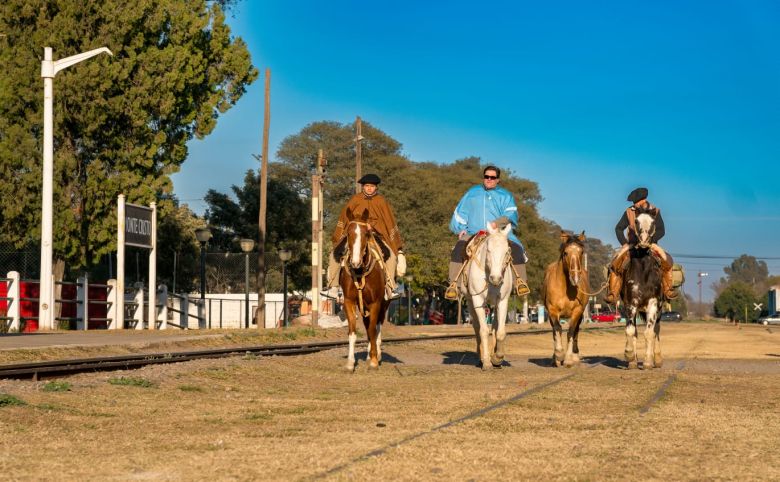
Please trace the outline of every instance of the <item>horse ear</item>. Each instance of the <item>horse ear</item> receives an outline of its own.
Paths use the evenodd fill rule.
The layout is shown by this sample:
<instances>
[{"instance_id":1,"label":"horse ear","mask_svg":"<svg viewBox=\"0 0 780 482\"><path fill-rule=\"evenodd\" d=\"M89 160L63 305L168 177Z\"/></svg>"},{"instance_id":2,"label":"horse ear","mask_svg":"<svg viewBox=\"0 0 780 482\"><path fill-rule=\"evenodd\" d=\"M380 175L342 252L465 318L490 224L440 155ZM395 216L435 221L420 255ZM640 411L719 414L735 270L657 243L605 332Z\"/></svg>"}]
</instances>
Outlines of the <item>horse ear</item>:
<instances>
[{"instance_id":1,"label":"horse ear","mask_svg":"<svg viewBox=\"0 0 780 482\"><path fill-rule=\"evenodd\" d=\"M512 227L512 225L513 224L509 223L502 229L503 234L507 236L508 236L511 231Z\"/></svg>"},{"instance_id":2,"label":"horse ear","mask_svg":"<svg viewBox=\"0 0 780 482\"><path fill-rule=\"evenodd\" d=\"M346 216L348 221L352 221L354 218L354 214L352 210L351 209L347 209L346 212Z\"/></svg>"},{"instance_id":3,"label":"horse ear","mask_svg":"<svg viewBox=\"0 0 780 482\"><path fill-rule=\"evenodd\" d=\"M362 222L366 222L368 221L368 217L369 215L368 210L364 210L360 218Z\"/></svg>"},{"instance_id":4,"label":"horse ear","mask_svg":"<svg viewBox=\"0 0 780 482\"><path fill-rule=\"evenodd\" d=\"M566 231L562 230L561 230L560 234L560 238L562 243L566 243L569 240L570 236Z\"/></svg>"},{"instance_id":5,"label":"horse ear","mask_svg":"<svg viewBox=\"0 0 780 482\"><path fill-rule=\"evenodd\" d=\"M498 230L498 228L494 228L493 225L493 223L489 222L488 222L486 227L489 234L493 234L497 232Z\"/></svg>"},{"instance_id":6,"label":"horse ear","mask_svg":"<svg viewBox=\"0 0 780 482\"><path fill-rule=\"evenodd\" d=\"M579 234L577 238L580 242L584 242L586 238L585 237L585 231L583 230L580 235Z\"/></svg>"}]
</instances>

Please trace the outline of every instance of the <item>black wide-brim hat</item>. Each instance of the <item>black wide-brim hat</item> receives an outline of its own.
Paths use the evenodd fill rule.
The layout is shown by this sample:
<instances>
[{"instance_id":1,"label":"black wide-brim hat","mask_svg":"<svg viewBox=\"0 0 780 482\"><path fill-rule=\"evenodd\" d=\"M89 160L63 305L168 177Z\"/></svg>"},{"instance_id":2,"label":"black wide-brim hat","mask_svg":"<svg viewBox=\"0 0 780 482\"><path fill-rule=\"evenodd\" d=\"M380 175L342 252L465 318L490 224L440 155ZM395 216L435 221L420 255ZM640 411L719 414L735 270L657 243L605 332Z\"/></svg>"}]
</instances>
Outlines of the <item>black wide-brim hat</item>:
<instances>
[{"instance_id":1,"label":"black wide-brim hat","mask_svg":"<svg viewBox=\"0 0 780 482\"><path fill-rule=\"evenodd\" d=\"M360 178L358 182L361 184L372 184L376 185L380 184L381 181L378 175L374 174L367 174Z\"/></svg>"},{"instance_id":2,"label":"black wide-brim hat","mask_svg":"<svg viewBox=\"0 0 780 482\"><path fill-rule=\"evenodd\" d=\"M647 188L642 187L634 189L628 196L627 200L633 203L635 203L647 198L648 194Z\"/></svg>"}]
</instances>

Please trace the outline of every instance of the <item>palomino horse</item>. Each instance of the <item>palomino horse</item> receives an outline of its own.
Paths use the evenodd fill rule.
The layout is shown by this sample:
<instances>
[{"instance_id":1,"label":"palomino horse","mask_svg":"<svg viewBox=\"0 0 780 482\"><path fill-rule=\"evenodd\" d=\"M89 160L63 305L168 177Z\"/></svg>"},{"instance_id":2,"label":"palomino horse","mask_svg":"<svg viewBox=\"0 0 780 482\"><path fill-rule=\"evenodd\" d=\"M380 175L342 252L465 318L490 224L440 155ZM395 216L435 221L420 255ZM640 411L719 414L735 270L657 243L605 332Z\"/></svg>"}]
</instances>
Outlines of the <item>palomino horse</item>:
<instances>
[{"instance_id":1,"label":"palomino horse","mask_svg":"<svg viewBox=\"0 0 780 482\"><path fill-rule=\"evenodd\" d=\"M583 314L588 298L588 274L584 267L583 260L585 235L584 231L578 236L572 236L562 230L559 260L548 265L545 272L542 295L543 302L550 317L550 322L553 330L554 352L552 360L556 367L562 365L569 367L579 364L578 333ZM567 319L569 323L567 338L568 347L564 348L562 338L561 318Z\"/></svg>"},{"instance_id":2,"label":"palomino horse","mask_svg":"<svg viewBox=\"0 0 780 482\"><path fill-rule=\"evenodd\" d=\"M387 257L386 248L382 242L378 240L378 236L365 221L365 215L361 222L353 220L346 227L346 244L344 245L346 257L345 269L341 270L339 280L344 296L344 309L348 318L349 346L348 359L346 368L351 371L355 368L356 323L358 316L363 320L369 342L369 351L367 358L370 368L378 368L381 358L381 326L384 320L389 301L385 300L385 275L381 265Z\"/></svg>"},{"instance_id":3,"label":"palomino horse","mask_svg":"<svg viewBox=\"0 0 780 482\"><path fill-rule=\"evenodd\" d=\"M655 228L655 216L657 211L651 209L638 211L635 224L639 242L630 249L630 256L624 274L621 298L627 312L625 358L628 363L628 368L636 368L638 363L636 350L637 318L640 314L646 323L645 334L646 352L642 368L661 367L662 363L660 340L660 324L657 320L659 306L662 301L661 269L660 263L652 253L650 248Z\"/></svg>"},{"instance_id":4,"label":"palomino horse","mask_svg":"<svg viewBox=\"0 0 780 482\"><path fill-rule=\"evenodd\" d=\"M461 286L461 291L469 300L469 309L476 336L477 353L481 360L483 370L487 370L493 366L500 366L504 357L504 344L506 336L505 324L509 298L513 288L512 260L508 237L512 225L508 223L503 229L487 226L488 236L481 242L468 262L467 279ZM492 326L492 337L486 322L485 308L489 303L493 308L494 316Z\"/></svg>"}]
</instances>

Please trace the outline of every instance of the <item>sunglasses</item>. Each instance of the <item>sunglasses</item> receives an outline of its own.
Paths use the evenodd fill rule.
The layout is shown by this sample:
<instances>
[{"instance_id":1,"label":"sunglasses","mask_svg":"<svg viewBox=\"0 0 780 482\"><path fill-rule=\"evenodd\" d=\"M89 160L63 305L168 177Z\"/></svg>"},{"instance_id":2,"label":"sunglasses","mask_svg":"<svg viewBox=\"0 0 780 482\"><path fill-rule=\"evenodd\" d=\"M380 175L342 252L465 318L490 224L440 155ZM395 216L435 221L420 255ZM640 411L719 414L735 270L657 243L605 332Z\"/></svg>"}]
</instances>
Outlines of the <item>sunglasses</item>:
<instances>
[{"instance_id":1,"label":"sunglasses","mask_svg":"<svg viewBox=\"0 0 780 482\"><path fill-rule=\"evenodd\" d=\"M495 180L500 179L496 176L484 175L484 179L487 180Z\"/></svg>"}]
</instances>

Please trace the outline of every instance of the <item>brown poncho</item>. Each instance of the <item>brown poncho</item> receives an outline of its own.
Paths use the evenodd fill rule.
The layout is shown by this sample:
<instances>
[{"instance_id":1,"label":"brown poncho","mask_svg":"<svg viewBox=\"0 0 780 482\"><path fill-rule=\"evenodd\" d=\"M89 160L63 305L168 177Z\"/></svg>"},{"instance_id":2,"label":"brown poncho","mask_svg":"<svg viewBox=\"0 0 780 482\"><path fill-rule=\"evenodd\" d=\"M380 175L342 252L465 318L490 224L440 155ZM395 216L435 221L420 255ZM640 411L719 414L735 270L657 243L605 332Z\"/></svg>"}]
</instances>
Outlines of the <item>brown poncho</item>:
<instances>
[{"instance_id":1,"label":"brown poncho","mask_svg":"<svg viewBox=\"0 0 780 482\"><path fill-rule=\"evenodd\" d=\"M364 212L368 212L368 222L382 237L396 254L404 245L392 210L388 202L382 195L377 193L369 197L362 193L353 195L342 210L332 237L333 246L340 241L345 234L345 228L351 219L360 219Z\"/></svg>"}]
</instances>

